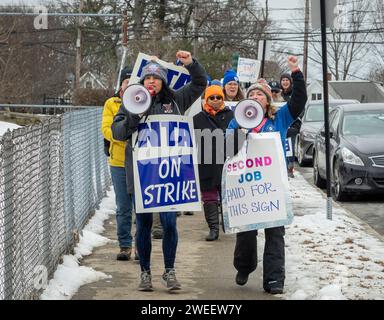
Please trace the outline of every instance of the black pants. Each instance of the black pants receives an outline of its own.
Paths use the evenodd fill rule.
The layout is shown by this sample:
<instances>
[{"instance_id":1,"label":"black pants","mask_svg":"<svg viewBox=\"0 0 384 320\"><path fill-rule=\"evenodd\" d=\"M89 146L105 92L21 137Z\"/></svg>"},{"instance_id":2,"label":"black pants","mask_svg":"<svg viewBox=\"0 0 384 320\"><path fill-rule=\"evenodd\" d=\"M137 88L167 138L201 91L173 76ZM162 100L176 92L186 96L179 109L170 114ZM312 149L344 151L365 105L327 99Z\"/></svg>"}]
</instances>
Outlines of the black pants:
<instances>
[{"instance_id":1,"label":"black pants","mask_svg":"<svg viewBox=\"0 0 384 320\"><path fill-rule=\"evenodd\" d=\"M265 290L275 286L283 287L285 278L285 244L284 240L285 230L284 226L278 227L265 229L265 245L263 259L263 284ZM254 271L257 266L257 230L238 233L236 239L236 245L234 253L234 267L241 273L248 274Z\"/></svg>"}]
</instances>

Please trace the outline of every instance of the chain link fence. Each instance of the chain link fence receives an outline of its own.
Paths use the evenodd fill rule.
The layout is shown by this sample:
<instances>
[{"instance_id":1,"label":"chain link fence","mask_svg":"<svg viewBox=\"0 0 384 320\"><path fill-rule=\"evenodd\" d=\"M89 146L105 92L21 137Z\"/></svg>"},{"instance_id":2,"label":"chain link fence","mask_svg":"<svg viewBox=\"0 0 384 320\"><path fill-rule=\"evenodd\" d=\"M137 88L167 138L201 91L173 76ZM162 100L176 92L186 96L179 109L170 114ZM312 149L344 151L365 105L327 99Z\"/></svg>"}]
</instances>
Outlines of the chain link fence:
<instances>
[{"instance_id":1,"label":"chain link fence","mask_svg":"<svg viewBox=\"0 0 384 320\"><path fill-rule=\"evenodd\" d=\"M77 236L97 207L111 183L106 156L103 152L103 139L100 131L102 112L101 107L83 110L67 112L59 116L50 117L39 124L20 128L4 134L0 139L0 299L37 299L41 292L41 284L37 279L43 269L48 277L52 276L63 254L69 253L73 250Z\"/></svg>"}]
</instances>

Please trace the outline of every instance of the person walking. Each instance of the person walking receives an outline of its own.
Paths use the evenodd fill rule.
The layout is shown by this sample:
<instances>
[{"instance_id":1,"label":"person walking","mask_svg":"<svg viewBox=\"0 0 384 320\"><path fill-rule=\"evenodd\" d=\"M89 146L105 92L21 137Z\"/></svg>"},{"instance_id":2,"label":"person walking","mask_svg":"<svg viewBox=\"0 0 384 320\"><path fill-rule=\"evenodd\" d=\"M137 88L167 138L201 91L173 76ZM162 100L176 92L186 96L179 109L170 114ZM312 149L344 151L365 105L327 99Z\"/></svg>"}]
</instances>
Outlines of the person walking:
<instances>
[{"instance_id":1,"label":"person walking","mask_svg":"<svg viewBox=\"0 0 384 320\"><path fill-rule=\"evenodd\" d=\"M222 205L218 202L221 183L221 179L223 164L225 156L224 144L217 148L216 143L221 141L224 142L224 132L233 118L233 111L225 107L224 100L224 94L222 88L217 85L211 85L205 91L205 103L202 111L193 117L194 125L195 130L210 130L211 136L216 138L211 140L212 144L210 149L204 145L203 140L198 141L199 145L198 149L200 162L199 167L199 178L205 217L207 223L209 228L209 233L205 241L213 241L218 239L219 235L219 206ZM204 143L208 143L205 138ZM223 136L221 140L219 136ZM207 157L209 160L205 161Z\"/></svg>"},{"instance_id":2,"label":"person walking","mask_svg":"<svg viewBox=\"0 0 384 320\"><path fill-rule=\"evenodd\" d=\"M295 148L295 140L296 136L299 132L301 124L299 120L293 122L287 131L287 139L291 140L292 151L293 155L286 158L287 164L287 170L289 178L294 178L294 168L295 156L294 152ZM283 73L280 78L280 85L282 89L281 94L284 101L289 102L291 98L293 91L293 84L291 75L287 73Z\"/></svg>"},{"instance_id":3,"label":"person walking","mask_svg":"<svg viewBox=\"0 0 384 320\"><path fill-rule=\"evenodd\" d=\"M240 86L239 78L234 70L230 69L225 72L223 80L223 90L225 98L225 101L239 101L244 99L244 95Z\"/></svg>"},{"instance_id":4,"label":"person walking","mask_svg":"<svg viewBox=\"0 0 384 320\"><path fill-rule=\"evenodd\" d=\"M276 111L272 103L272 92L265 80L261 80L249 87L246 94L247 98L255 100L263 107L265 115L265 121L261 127L252 129L252 132L279 132L284 152L285 152L285 142L287 130L291 124L300 114L304 108L307 100L307 96L306 87L303 75L298 66L298 59L293 56L288 56L288 63L293 81L292 94L290 101ZM284 226L265 229L265 243L263 259L263 286L265 291L272 294L283 294L285 275L285 242L284 240L285 230ZM255 270L257 266L257 230L243 232L237 233L233 264L237 271L235 280L238 285L245 285L248 280L249 274ZM229 124L228 129L240 129L238 124L234 118Z\"/></svg>"},{"instance_id":5,"label":"person walking","mask_svg":"<svg viewBox=\"0 0 384 320\"><path fill-rule=\"evenodd\" d=\"M171 90L168 84L167 77L167 70L157 63L155 57L143 67L140 83L152 93L152 105L146 113L148 115L161 114L183 114L202 93L206 86L206 72L196 59L192 58L191 52L185 51L178 51L175 56L184 66L189 71L191 78L191 82L176 91ZM178 241L178 235L176 223L176 212L160 212L160 220L163 227L163 237L162 242L163 256L165 268L162 278L162 283L170 290L177 290L182 287L177 279L174 266ZM136 213L137 241L137 247L139 255L141 272L140 277L140 281L138 289L142 291L153 291L150 259L151 259L152 244L151 241L152 213ZM126 155L127 185L129 194L133 194L134 190L133 167L132 160L133 156L132 151L132 134L137 131L140 122L142 118L138 115L133 114L129 112L122 106L116 116L112 125L113 138L122 141L127 141L126 148Z\"/></svg>"},{"instance_id":6,"label":"person walking","mask_svg":"<svg viewBox=\"0 0 384 320\"><path fill-rule=\"evenodd\" d=\"M105 102L103 112L101 130L104 138L105 152L108 157L108 161L115 194L116 208L116 212L117 234L120 251L117 255L117 260L124 261L130 260L132 248L132 237L131 233L132 219L132 210L133 200L132 195L127 192L125 164L125 143L117 140L113 139L111 126L114 118L120 108L122 96L127 87L132 72L131 68L125 67L120 74L120 89L116 94Z\"/></svg>"}]
</instances>

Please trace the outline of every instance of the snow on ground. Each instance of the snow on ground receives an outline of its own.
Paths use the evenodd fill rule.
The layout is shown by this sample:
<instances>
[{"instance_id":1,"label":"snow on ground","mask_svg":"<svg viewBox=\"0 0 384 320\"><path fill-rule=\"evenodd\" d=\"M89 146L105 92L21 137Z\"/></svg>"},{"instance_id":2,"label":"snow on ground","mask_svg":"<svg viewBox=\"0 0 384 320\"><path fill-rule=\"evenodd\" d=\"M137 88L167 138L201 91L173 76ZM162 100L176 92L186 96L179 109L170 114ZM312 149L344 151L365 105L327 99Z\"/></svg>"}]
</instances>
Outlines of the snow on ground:
<instances>
[{"instance_id":1,"label":"snow on ground","mask_svg":"<svg viewBox=\"0 0 384 320\"><path fill-rule=\"evenodd\" d=\"M286 273L285 292L281 297L287 299L314 299L319 300L340 299L384 299L384 241L373 229L367 233L369 227L338 205L333 203L333 220L326 219L326 199L319 190L307 183L300 174L296 173L294 179L290 179L290 183L295 215L292 225L286 227ZM263 252L262 244L260 244L259 252Z\"/></svg>"},{"instance_id":2,"label":"snow on ground","mask_svg":"<svg viewBox=\"0 0 384 320\"><path fill-rule=\"evenodd\" d=\"M59 265L54 274L53 279L49 281L48 286L41 295L41 300L69 300L79 290L80 286L103 279L112 277L100 272L98 272L91 268L79 265L79 260L83 257L92 253L93 248L107 244L110 240L100 235L104 230L103 223L111 215L115 214L115 197L113 191L108 191L107 196L102 201L99 209L88 223L83 230L80 240L74 250L75 255L65 255L63 258L63 263Z\"/></svg>"},{"instance_id":3,"label":"snow on ground","mask_svg":"<svg viewBox=\"0 0 384 320\"><path fill-rule=\"evenodd\" d=\"M284 299L294 300L303 300L384 299L384 240L372 230L369 233L366 225L337 204L333 208L333 220L326 219L326 200L320 191L309 184L300 174L296 173L295 178L290 180L291 192L295 215L293 223L286 227L286 270L285 293L279 296ZM78 259L91 253L93 247L102 245L110 240L98 235L104 230L102 225L109 215L114 213L115 203L113 192L108 192L108 198L103 199L100 209L84 229L83 236L75 251L75 256L64 256L64 263L59 266L47 289L43 292L42 299L70 299L77 291L81 285L108 277L104 274L85 267L79 266ZM264 241L258 241L259 258L262 256ZM263 239L264 233L261 229L259 239Z\"/></svg>"},{"instance_id":4,"label":"snow on ground","mask_svg":"<svg viewBox=\"0 0 384 320\"><path fill-rule=\"evenodd\" d=\"M0 121L0 136L1 136L6 132L7 132L8 128L10 130L16 129L21 127L20 126L13 123Z\"/></svg>"}]
</instances>

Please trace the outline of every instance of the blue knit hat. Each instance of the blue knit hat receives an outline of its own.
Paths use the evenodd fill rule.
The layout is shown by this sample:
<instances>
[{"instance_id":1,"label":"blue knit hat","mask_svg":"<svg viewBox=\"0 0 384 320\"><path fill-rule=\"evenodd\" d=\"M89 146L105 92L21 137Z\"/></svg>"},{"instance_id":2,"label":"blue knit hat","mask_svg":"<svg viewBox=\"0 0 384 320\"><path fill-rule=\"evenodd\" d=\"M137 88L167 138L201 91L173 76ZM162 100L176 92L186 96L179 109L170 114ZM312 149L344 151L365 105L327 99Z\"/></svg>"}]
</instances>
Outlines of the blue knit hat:
<instances>
[{"instance_id":1,"label":"blue knit hat","mask_svg":"<svg viewBox=\"0 0 384 320\"><path fill-rule=\"evenodd\" d=\"M235 71L231 69L225 72L223 80L223 86L225 86L228 82L233 81L237 81L235 82L239 83L239 79Z\"/></svg>"},{"instance_id":2,"label":"blue knit hat","mask_svg":"<svg viewBox=\"0 0 384 320\"><path fill-rule=\"evenodd\" d=\"M221 81L217 79L213 79L211 82L211 85L217 85L221 87L222 87L222 85Z\"/></svg>"}]
</instances>

